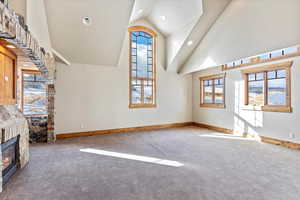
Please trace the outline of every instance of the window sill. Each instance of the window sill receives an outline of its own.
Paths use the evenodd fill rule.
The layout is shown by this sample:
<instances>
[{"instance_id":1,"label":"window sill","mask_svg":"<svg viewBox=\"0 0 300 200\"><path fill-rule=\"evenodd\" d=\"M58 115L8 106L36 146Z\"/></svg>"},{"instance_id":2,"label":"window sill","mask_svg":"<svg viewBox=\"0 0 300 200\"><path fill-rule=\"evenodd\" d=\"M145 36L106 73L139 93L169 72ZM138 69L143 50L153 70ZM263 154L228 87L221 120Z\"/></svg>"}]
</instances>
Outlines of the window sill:
<instances>
[{"instance_id":1,"label":"window sill","mask_svg":"<svg viewBox=\"0 0 300 200\"><path fill-rule=\"evenodd\" d=\"M200 107L215 108L225 108L225 104L200 104Z\"/></svg>"},{"instance_id":2,"label":"window sill","mask_svg":"<svg viewBox=\"0 0 300 200\"><path fill-rule=\"evenodd\" d=\"M292 113L292 107L288 106L254 106L248 105L241 108L244 110L252 111L256 111L273 112L277 112L288 113Z\"/></svg>"},{"instance_id":3,"label":"window sill","mask_svg":"<svg viewBox=\"0 0 300 200\"><path fill-rule=\"evenodd\" d=\"M158 106L155 104L133 104L129 105L129 108L133 109L136 108L155 108Z\"/></svg>"},{"instance_id":4,"label":"window sill","mask_svg":"<svg viewBox=\"0 0 300 200\"><path fill-rule=\"evenodd\" d=\"M292 107L288 106L263 106L262 109L263 111L272 112L279 112L292 113Z\"/></svg>"}]
</instances>

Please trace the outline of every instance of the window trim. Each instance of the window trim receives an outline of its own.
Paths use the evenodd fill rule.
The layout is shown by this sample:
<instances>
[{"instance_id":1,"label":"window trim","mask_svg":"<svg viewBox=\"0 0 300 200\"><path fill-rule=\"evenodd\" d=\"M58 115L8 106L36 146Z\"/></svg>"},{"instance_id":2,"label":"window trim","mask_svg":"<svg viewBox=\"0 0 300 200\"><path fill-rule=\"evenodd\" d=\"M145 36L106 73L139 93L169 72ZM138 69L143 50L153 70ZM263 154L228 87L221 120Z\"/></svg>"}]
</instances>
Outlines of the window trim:
<instances>
[{"instance_id":1,"label":"window trim","mask_svg":"<svg viewBox=\"0 0 300 200\"><path fill-rule=\"evenodd\" d=\"M154 31L147 27L143 26L133 26L128 28L129 36L129 108L133 109L134 108L153 108L157 107L156 100L156 92L157 88L156 77L156 63L157 55L156 57L157 51L157 35ZM131 36L132 32L143 32L148 34L152 36L153 40L152 49L152 62L153 78L151 79L146 79L153 81L153 88L152 95L153 103L151 104L145 104L144 102L143 91L142 94L142 102L144 103L138 104L133 104L132 101L132 79L133 81L132 72L132 40ZM142 80L146 78L138 78ZM142 88L143 86L143 80L142 82Z\"/></svg>"},{"instance_id":2,"label":"window trim","mask_svg":"<svg viewBox=\"0 0 300 200\"><path fill-rule=\"evenodd\" d=\"M236 65L233 67L231 67L227 64L225 64L221 66L223 71L230 70L239 69L237 68L242 68L254 65L266 63L270 62L277 61L281 60L295 57L300 56L300 47L297 47L297 52L283 55L276 57L271 57L267 59L261 59L260 56L265 54L262 54L258 56L253 57L249 57L250 61L249 63L240 64Z\"/></svg>"},{"instance_id":3,"label":"window trim","mask_svg":"<svg viewBox=\"0 0 300 200\"><path fill-rule=\"evenodd\" d=\"M291 68L293 64L293 61L288 62L280 63L269 65L253 68L246 69L241 71L243 75L244 83L244 105L245 105L244 109L249 110L263 111L272 112L283 112L290 113L292 112L291 99ZM268 81L266 73L270 71L274 71L277 70L286 70L286 101L287 105L268 105L268 85L267 81ZM264 104L263 106L259 106L249 105L249 89L248 74L252 74L253 73L264 73Z\"/></svg>"},{"instance_id":4,"label":"window trim","mask_svg":"<svg viewBox=\"0 0 300 200\"><path fill-rule=\"evenodd\" d=\"M46 116L49 114L25 114L23 113L24 109L24 78L23 80L24 74L36 74L41 75L42 73L40 71L32 69L22 69L22 75L21 79L22 83L22 88L21 103L21 109L22 113L26 116ZM47 88L45 89L47 90ZM47 91L45 92L47 93ZM48 108L47 109L48 111Z\"/></svg>"},{"instance_id":5,"label":"window trim","mask_svg":"<svg viewBox=\"0 0 300 200\"><path fill-rule=\"evenodd\" d=\"M217 108L225 108L226 96L226 89L225 91L226 85L225 81L226 75L226 73L221 73L223 74L219 74L207 76L201 77L199 78L200 82L200 107ZM223 80L223 103L214 103L208 104L210 103L204 103L204 87L203 82L206 80L210 80L219 79L222 78ZM214 80L213 82L213 100L215 95L214 88Z\"/></svg>"}]
</instances>

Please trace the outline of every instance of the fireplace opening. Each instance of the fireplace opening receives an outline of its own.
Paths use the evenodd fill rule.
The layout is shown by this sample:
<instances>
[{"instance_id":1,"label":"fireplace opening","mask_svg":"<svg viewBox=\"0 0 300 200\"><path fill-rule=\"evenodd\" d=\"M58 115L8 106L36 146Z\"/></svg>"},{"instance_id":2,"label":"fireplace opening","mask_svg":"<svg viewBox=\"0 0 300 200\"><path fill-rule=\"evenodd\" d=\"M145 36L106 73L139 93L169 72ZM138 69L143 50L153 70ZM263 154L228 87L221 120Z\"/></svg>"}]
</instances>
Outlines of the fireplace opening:
<instances>
[{"instance_id":1,"label":"fireplace opening","mask_svg":"<svg viewBox=\"0 0 300 200\"><path fill-rule=\"evenodd\" d=\"M8 181L14 174L20 166L19 163L19 136L17 136L3 143L1 148L2 154L2 166L3 164L2 172L3 184L6 184Z\"/></svg>"}]
</instances>

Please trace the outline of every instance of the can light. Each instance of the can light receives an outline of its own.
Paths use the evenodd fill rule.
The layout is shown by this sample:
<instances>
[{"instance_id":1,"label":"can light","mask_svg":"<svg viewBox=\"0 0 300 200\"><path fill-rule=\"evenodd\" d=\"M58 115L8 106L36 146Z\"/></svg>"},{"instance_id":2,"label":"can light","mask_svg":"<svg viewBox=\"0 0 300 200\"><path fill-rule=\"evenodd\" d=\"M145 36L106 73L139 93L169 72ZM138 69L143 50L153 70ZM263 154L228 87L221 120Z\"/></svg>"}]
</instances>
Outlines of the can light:
<instances>
[{"instance_id":1,"label":"can light","mask_svg":"<svg viewBox=\"0 0 300 200\"><path fill-rule=\"evenodd\" d=\"M160 16L160 17L162 21L166 21L167 17L166 19L166 16Z\"/></svg>"},{"instance_id":2,"label":"can light","mask_svg":"<svg viewBox=\"0 0 300 200\"><path fill-rule=\"evenodd\" d=\"M92 23L92 21L90 17L85 17L82 19L82 23L87 26L90 26Z\"/></svg>"},{"instance_id":3,"label":"can light","mask_svg":"<svg viewBox=\"0 0 300 200\"><path fill-rule=\"evenodd\" d=\"M143 9L139 9L138 12L138 14L142 14L144 10Z\"/></svg>"},{"instance_id":4,"label":"can light","mask_svg":"<svg viewBox=\"0 0 300 200\"><path fill-rule=\"evenodd\" d=\"M13 45L6 45L7 48L13 49L17 48Z\"/></svg>"},{"instance_id":5,"label":"can light","mask_svg":"<svg viewBox=\"0 0 300 200\"><path fill-rule=\"evenodd\" d=\"M189 46L193 45L193 41L191 40L187 42L188 47Z\"/></svg>"}]
</instances>

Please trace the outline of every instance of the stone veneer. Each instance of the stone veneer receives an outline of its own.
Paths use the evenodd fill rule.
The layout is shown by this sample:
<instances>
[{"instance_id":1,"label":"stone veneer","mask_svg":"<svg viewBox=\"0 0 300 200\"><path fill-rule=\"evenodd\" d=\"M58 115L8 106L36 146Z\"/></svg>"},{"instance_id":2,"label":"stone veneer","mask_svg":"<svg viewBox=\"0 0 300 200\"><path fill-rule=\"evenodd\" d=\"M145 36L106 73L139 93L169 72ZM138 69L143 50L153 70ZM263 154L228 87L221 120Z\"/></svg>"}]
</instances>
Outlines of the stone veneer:
<instances>
[{"instance_id":1,"label":"stone veneer","mask_svg":"<svg viewBox=\"0 0 300 200\"><path fill-rule=\"evenodd\" d=\"M20 163L20 167L23 168L29 161L29 131L28 124L26 119L23 115L17 108L15 105L0 105L0 139L0 148L3 143L19 135L20 135L19 146ZM0 170L2 173L2 154L0 149ZM0 177L0 192L2 192L2 174Z\"/></svg>"},{"instance_id":2,"label":"stone veneer","mask_svg":"<svg viewBox=\"0 0 300 200\"><path fill-rule=\"evenodd\" d=\"M56 139L56 136L54 132L54 121L55 107L54 103L55 97L55 85L53 84L48 84L48 92L47 90L48 98L48 135L47 133L48 137L47 142L50 143L54 143Z\"/></svg>"},{"instance_id":3,"label":"stone veneer","mask_svg":"<svg viewBox=\"0 0 300 200\"><path fill-rule=\"evenodd\" d=\"M38 115L33 115L31 116L26 116L29 126L29 142L32 143L47 143L48 139L48 116L46 115L36 116Z\"/></svg>"}]
</instances>

